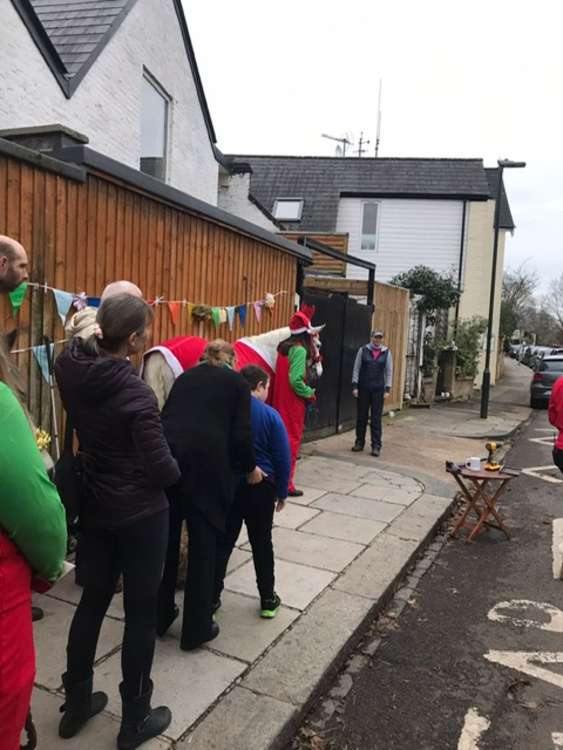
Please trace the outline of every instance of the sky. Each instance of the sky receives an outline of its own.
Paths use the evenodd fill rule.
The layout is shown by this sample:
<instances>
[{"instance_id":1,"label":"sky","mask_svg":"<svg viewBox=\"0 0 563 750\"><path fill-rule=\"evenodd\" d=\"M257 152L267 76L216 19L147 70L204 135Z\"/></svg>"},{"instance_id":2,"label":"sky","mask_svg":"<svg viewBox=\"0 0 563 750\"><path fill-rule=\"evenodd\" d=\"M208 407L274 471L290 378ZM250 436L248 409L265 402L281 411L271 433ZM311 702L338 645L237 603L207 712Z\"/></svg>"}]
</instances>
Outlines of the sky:
<instances>
[{"instance_id":1,"label":"sky","mask_svg":"<svg viewBox=\"0 0 563 750\"><path fill-rule=\"evenodd\" d=\"M527 162L527 168L505 172L505 182L516 226L514 237L508 237L505 266L515 267L525 261L539 272L543 292L551 279L563 273L563 149L559 146L563 131L563 46L561 42L562 0L511 0L472 0L471 4L452 0L346 0L284 0L283 4L253 0L182 0L220 149L225 153L333 155L336 144L321 137L322 132L338 137L350 133L356 144L361 132L371 141L368 154L372 156L376 132L378 88L382 78L382 117L380 157L479 157L492 167L500 157Z\"/></svg>"}]
</instances>

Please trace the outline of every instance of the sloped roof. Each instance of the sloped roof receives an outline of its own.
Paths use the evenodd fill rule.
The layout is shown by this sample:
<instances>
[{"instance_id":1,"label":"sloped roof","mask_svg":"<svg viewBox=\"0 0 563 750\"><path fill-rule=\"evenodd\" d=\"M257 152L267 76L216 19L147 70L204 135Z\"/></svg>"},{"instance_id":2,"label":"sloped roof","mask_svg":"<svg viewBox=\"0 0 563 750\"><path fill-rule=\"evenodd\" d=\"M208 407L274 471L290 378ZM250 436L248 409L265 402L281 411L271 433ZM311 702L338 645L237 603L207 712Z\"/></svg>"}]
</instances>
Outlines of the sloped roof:
<instances>
[{"instance_id":1,"label":"sloped roof","mask_svg":"<svg viewBox=\"0 0 563 750\"><path fill-rule=\"evenodd\" d=\"M504 182L502 187L500 207L499 226L501 228L512 230L516 227L511 212L504 185ZM498 167L485 169L490 188L490 197L495 200L498 187L499 171Z\"/></svg>"},{"instance_id":2,"label":"sloped roof","mask_svg":"<svg viewBox=\"0 0 563 750\"><path fill-rule=\"evenodd\" d=\"M137 0L11 0L67 98L71 98L76 89L123 21ZM181 0L160 0L160 2L173 2L202 111L211 141L215 144L216 138L183 10Z\"/></svg>"},{"instance_id":3,"label":"sloped roof","mask_svg":"<svg viewBox=\"0 0 563 750\"><path fill-rule=\"evenodd\" d=\"M481 159L355 158L327 157L263 156L236 155L228 158L249 163L252 169L251 192L271 212L276 198L302 198L304 202L301 222L285 222L289 227L307 231L335 231L339 199L342 196L462 199L487 200L490 195L490 188Z\"/></svg>"}]
</instances>

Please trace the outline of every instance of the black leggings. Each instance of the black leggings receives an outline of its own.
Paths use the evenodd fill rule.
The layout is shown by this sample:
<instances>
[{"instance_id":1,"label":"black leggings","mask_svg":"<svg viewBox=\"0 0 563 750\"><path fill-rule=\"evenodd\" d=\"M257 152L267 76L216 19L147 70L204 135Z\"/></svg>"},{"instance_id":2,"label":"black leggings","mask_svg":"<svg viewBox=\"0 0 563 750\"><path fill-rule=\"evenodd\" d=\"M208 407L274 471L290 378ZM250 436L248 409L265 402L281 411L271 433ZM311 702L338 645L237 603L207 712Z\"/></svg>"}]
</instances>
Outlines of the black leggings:
<instances>
[{"instance_id":1,"label":"black leggings","mask_svg":"<svg viewBox=\"0 0 563 750\"><path fill-rule=\"evenodd\" d=\"M92 673L98 639L103 620L112 598L119 575L123 572L124 592L125 626L122 651L122 669L125 694L130 698L143 694L149 687L155 645L157 596L163 570L168 535L169 511L165 510L117 530L94 529L80 531L77 554L77 564L84 590L71 625L67 650L67 678L70 684L88 679Z\"/></svg>"},{"instance_id":2,"label":"black leggings","mask_svg":"<svg viewBox=\"0 0 563 750\"><path fill-rule=\"evenodd\" d=\"M553 454L553 459L554 463L560 470L563 474L563 450L555 448L554 447Z\"/></svg>"}]
</instances>

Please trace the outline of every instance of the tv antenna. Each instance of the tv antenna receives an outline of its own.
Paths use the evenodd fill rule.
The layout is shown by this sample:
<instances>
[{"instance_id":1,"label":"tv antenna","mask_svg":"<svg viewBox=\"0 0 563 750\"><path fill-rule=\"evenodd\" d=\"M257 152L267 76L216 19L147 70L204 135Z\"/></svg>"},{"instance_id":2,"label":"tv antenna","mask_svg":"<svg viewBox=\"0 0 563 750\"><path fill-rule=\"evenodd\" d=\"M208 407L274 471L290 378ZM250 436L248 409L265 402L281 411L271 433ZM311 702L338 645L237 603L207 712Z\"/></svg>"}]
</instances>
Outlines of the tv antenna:
<instances>
[{"instance_id":1,"label":"tv antenna","mask_svg":"<svg viewBox=\"0 0 563 750\"><path fill-rule=\"evenodd\" d=\"M358 144L358 148L356 152L359 158L361 158L363 154L367 152L367 148L363 148L364 144L366 146L370 144L370 140L364 140L363 135L363 130L360 134L360 136Z\"/></svg>"},{"instance_id":2,"label":"tv antenna","mask_svg":"<svg viewBox=\"0 0 563 750\"><path fill-rule=\"evenodd\" d=\"M375 157L377 158L379 153L379 149L381 136L381 127L382 113L381 108L382 86L382 79L380 78L379 84L378 105L377 128L376 134L375 151Z\"/></svg>"},{"instance_id":3,"label":"tv antenna","mask_svg":"<svg viewBox=\"0 0 563 750\"><path fill-rule=\"evenodd\" d=\"M340 145L342 158L346 156L346 150L347 146L351 146L353 145L347 136L341 137L336 137L326 134L322 134L323 138L335 141Z\"/></svg>"}]
</instances>

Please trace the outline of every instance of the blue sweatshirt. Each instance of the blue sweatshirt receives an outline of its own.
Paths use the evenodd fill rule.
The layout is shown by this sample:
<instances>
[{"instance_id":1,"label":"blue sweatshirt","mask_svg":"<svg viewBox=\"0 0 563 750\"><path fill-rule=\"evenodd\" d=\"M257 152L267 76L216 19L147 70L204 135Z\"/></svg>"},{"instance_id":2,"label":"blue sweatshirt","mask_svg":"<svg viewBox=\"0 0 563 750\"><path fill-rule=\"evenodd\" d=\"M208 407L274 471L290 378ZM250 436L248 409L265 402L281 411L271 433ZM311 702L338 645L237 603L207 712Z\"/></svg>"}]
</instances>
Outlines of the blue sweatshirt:
<instances>
[{"instance_id":1,"label":"blue sweatshirt","mask_svg":"<svg viewBox=\"0 0 563 750\"><path fill-rule=\"evenodd\" d=\"M286 428L278 412L274 409L257 398L251 397L251 421L257 465L274 481L276 489L276 497L280 500L287 499L290 470L290 453L289 442Z\"/></svg>"}]
</instances>

